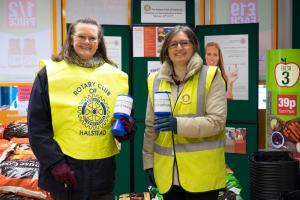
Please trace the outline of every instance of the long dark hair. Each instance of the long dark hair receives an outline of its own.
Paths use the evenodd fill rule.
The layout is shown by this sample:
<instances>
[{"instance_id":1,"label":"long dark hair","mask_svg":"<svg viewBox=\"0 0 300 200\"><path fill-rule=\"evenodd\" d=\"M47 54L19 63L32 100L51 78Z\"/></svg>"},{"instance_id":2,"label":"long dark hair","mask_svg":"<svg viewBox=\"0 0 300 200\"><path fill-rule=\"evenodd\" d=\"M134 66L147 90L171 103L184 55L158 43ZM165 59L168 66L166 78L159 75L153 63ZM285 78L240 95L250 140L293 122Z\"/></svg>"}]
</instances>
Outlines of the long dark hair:
<instances>
[{"instance_id":1,"label":"long dark hair","mask_svg":"<svg viewBox=\"0 0 300 200\"><path fill-rule=\"evenodd\" d=\"M206 58L207 48L210 47L214 47L218 49L219 57L218 64L216 65L220 68L222 75L222 76L226 83L227 83L228 79L228 78L225 72L223 58L222 52L219 44L215 42L208 42L205 47L205 56ZM203 59L205 60L205 63L207 66L206 59Z\"/></svg>"},{"instance_id":2,"label":"long dark hair","mask_svg":"<svg viewBox=\"0 0 300 200\"><path fill-rule=\"evenodd\" d=\"M172 39L175 35L176 34L181 31L186 34L194 48L194 52L197 52L199 48L199 43L197 39L197 37L193 31L190 27L181 25L178 25L176 26L170 30L170 31L165 37L160 54L160 60L162 64L165 60L166 61L170 64L172 64L172 62L169 57L168 52L168 48L170 43Z\"/></svg>"},{"instance_id":3,"label":"long dark hair","mask_svg":"<svg viewBox=\"0 0 300 200\"><path fill-rule=\"evenodd\" d=\"M73 59L72 55L76 54L73 45L73 36L75 33L75 28L77 24L81 23L94 25L98 27L98 38L99 42L97 50L94 56L94 57L97 56L101 57L104 61L112 65L116 66L116 64L111 61L107 56L106 46L105 46L103 30L100 24L98 24L96 20L89 18L82 18L84 19L79 19L70 25L67 35L67 37L61 50L58 55L53 55L52 58L53 61L71 60Z\"/></svg>"}]
</instances>

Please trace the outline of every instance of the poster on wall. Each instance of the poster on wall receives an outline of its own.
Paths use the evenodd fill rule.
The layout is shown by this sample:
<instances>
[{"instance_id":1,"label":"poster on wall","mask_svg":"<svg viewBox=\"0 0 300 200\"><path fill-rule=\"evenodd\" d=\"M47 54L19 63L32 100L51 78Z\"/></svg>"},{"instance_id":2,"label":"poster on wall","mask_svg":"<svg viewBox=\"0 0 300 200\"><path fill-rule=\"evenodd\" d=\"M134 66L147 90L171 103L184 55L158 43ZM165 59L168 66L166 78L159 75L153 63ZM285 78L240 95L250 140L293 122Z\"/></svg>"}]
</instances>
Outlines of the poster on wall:
<instances>
[{"instance_id":1,"label":"poster on wall","mask_svg":"<svg viewBox=\"0 0 300 200\"><path fill-rule=\"evenodd\" d=\"M172 28L173 27L152 26L147 26L141 27L143 26L136 26L138 27L133 27L133 57L159 57L160 52L164 39L166 35Z\"/></svg>"},{"instance_id":2,"label":"poster on wall","mask_svg":"<svg viewBox=\"0 0 300 200\"><path fill-rule=\"evenodd\" d=\"M248 48L249 50L248 38L248 34L242 34L240 35L213 35L204 37L205 42L205 46L210 43L216 43L220 47L223 60L223 65L225 72L225 77L227 80L227 96L231 97L227 99L236 100L247 100L249 99L248 95L249 91L249 79L248 81L249 73L249 68L248 70L249 65L248 61L249 55Z\"/></svg>"},{"instance_id":3,"label":"poster on wall","mask_svg":"<svg viewBox=\"0 0 300 200\"><path fill-rule=\"evenodd\" d=\"M229 0L229 10L230 8L229 14L230 12L229 19L231 24L248 23L256 23L258 19L258 0Z\"/></svg>"},{"instance_id":4,"label":"poster on wall","mask_svg":"<svg viewBox=\"0 0 300 200\"><path fill-rule=\"evenodd\" d=\"M214 16L214 24L240 24L255 23L259 23L259 80L264 81L266 80L266 50L274 48L274 28L273 24L274 18L277 14L273 12L274 6L274 0L226 0L222 1L215 1L214 7L215 9L213 14ZM288 6L288 2L286 5Z\"/></svg>"},{"instance_id":5,"label":"poster on wall","mask_svg":"<svg viewBox=\"0 0 300 200\"><path fill-rule=\"evenodd\" d=\"M184 1L141 1L141 22L144 23L186 23L186 2Z\"/></svg>"},{"instance_id":6,"label":"poster on wall","mask_svg":"<svg viewBox=\"0 0 300 200\"><path fill-rule=\"evenodd\" d=\"M32 83L38 68L38 61L41 59L48 59L51 55L52 51L51 20L52 13L51 9L51 1L25 0L6 0L0 2L0 12L3 13L3 19L0 25L0 44L1 42L0 51L0 68L1 74L0 79L0 83Z\"/></svg>"},{"instance_id":7,"label":"poster on wall","mask_svg":"<svg viewBox=\"0 0 300 200\"><path fill-rule=\"evenodd\" d=\"M113 36L104 36L105 43L107 50L107 54L110 59L115 63L116 63L119 69L122 70L122 59L121 55L122 47L122 39L121 37Z\"/></svg>"},{"instance_id":8,"label":"poster on wall","mask_svg":"<svg viewBox=\"0 0 300 200\"><path fill-rule=\"evenodd\" d=\"M233 24L250 23L255 23L260 22L260 29L259 36L260 40L259 47L259 80L265 80L266 74L266 52L268 49L272 49L272 20L270 16L272 7L270 0L261 1L255 0L228 0L229 16L229 23ZM264 10L259 14L259 10Z\"/></svg>"},{"instance_id":9,"label":"poster on wall","mask_svg":"<svg viewBox=\"0 0 300 200\"><path fill-rule=\"evenodd\" d=\"M226 127L225 130L226 139L225 140L225 152L228 153L246 154L246 128L240 128L230 127Z\"/></svg>"},{"instance_id":10,"label":"poster on wall","mask_svg":"<svg viewBox=\"0 0 300 200\"><path fill-rule=\"evenodd\" d=\"M158 72L160 70L161 66L161 62L159 61L148 61L147 64L147 74L154 73L154 72Z\"/></svg>"}]
</instances>

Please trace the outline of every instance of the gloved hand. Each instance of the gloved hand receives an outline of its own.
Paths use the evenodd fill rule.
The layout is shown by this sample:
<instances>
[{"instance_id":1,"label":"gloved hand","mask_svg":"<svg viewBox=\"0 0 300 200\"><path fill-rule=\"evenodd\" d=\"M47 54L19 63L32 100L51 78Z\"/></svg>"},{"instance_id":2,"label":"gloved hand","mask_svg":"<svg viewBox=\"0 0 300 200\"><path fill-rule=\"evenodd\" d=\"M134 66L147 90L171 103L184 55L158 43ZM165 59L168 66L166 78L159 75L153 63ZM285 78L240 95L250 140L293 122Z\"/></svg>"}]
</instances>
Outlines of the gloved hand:
<instances>
[{"instance_id":1,"label":"gloved hand","mask_svg":"<svg viewBox=\"0 0 300 200\"><path fill-rule=\"evenodd\" d=\"M150 186L157 187L155 181L154 177L153 168L150 168L145 170L146 181L149 187Z\"/></svg>"},{"instance_id":2,"label":"gloved hand","mask_svg":"<svg viewBox=\"0 0 300 200\"><path fill-rule=\"evenodd\" d=\"M156 117L154 122L155 128L155 132L158 133L161 131L173 131L176 135L177 133L177 122L176 118L170 115L171 116L168 116Z\"/></svg>"},{"instance_id":3,"label":"gloved hand","mask_svg":"<svg viewBox=\"0 0 300 200\"><path fill-rule=\"evenodd\" d=\"M129 118L121 117L120 119L122 123L122 125L123 125L126 132L127 133L122 136L115 136L116 139L120 142L126 141L129 140L134 137L135 133L137 128L136 123L134 118L130 116Z\"/></svg>"},{"instance_id":4,"label":"gloved hand","mask_svg":"<svg viewBox=\"0 0 300 200\"><path fill-rule=\"evenodd\" d=\"M68 184L66 185L71 185L73 187L77 187L77 181L75 177L74 173L66 163L61 163L54 165L54 166L51 170L51 174L54 176L55 180L61 183Z\"/></svg>"}]
</instances>

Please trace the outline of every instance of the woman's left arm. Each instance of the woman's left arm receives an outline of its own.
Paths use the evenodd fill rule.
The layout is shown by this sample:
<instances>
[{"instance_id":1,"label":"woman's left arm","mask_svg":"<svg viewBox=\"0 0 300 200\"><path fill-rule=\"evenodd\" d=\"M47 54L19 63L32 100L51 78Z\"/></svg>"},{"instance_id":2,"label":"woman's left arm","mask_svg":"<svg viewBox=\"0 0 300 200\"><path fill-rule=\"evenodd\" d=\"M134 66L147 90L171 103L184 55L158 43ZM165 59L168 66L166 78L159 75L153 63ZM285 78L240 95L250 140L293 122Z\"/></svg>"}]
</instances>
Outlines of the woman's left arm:
<instances>
[{"instance_id":1,"label":"woman's left arm","mask_svg":"<svg viewBox=\"0 0 300 200\"><path fill-rule=\"evenodd\" d=\"M199 117L176 117L177 121L177 134L187 137L200 138L208 137L213 136L217 134L224 129L226 121L227 113L227 109L226 90L224 82L220 73L218 71L212 82L209 93L208 93L206 101L206 115Z\"/></svg>"}]
</instances>

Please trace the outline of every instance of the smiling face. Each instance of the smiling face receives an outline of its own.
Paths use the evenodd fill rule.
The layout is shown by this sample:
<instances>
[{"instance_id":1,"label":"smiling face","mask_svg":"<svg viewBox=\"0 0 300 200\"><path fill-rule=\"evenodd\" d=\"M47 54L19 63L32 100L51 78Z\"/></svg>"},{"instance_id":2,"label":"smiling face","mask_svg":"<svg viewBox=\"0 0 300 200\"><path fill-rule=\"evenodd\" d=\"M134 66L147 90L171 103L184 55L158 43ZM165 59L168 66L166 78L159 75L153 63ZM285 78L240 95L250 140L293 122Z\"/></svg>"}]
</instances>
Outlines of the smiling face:
<instances>
[{"instance_id":1,"label":"smiling face","mask_svg":"<svg viewBox=\"0 0 300 200\"><path fill-rule=\"evenodd\" d=\"M193 45L188 37L184 32L180 31L179 32L175 34L173 38L170 40L168 50L168 55L174 66L179 65L187 65L190 59L194 53L194 50Z\"/></svg>"},{"instance_id":2,"label":"smiling face","mask_svg":"<svg viewBox=\"0 0 300 200\"><path fill-rule=\"evenodd\" d=\"M88 60L92 58L96 52L98 47L99 42L100 42L98 38L98 28L97 26L92 24L78 23L75 27L75 32L73 36L73 46L76 53L82 60Z\"/></svg>"},{"instance_id":3,"label":"smiling face","mask_svg":"<svg viewBox=\"0 0 300 200\"><path fill-rule=\"evenodd\" d=\"M217 47L213 46L208 46L206 49L205 57L206 63L207 65L212 66L217 66L219 62L219 51Z\"/></svg>"}]
</instances>

